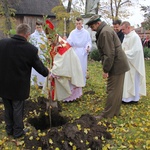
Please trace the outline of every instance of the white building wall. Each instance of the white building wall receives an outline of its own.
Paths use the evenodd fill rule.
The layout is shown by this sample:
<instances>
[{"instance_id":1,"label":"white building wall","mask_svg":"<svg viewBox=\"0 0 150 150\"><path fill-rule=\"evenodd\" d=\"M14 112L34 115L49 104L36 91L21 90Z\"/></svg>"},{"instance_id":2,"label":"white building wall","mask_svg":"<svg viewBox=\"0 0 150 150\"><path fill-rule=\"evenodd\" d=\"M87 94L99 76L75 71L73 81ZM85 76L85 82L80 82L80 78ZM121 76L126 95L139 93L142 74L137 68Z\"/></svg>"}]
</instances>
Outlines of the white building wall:
<instances>
[{"instance_id":1,"label":"white building wall","mask_svg":"<svg viewBox=\"0 0 150 150\"><path fill-rule=\"evenodd\" d=\"M85 27L86 31L87 29L90 34L92 41L92 50L97 49L96 42L95 44L96 39L95 36L96 32L91 30L87 25L85 25L88 21L90 18L83 17L84 29Z\"/></svg>"}]
</instances>

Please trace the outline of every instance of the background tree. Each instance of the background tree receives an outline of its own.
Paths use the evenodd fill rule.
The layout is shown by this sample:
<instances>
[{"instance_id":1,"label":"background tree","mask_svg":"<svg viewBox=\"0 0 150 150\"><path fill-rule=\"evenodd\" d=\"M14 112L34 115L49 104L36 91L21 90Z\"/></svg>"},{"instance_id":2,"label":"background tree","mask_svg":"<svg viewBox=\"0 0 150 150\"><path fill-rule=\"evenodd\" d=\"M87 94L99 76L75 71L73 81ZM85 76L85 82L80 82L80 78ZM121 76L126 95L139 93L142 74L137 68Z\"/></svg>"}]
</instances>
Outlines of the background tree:
<instances>
[{"instance_id":1,"label":"background tree","mask_svg":"<svg viewBox=\"0 0 150 150\"><path fill-rule=\"evenodd\" d=\"M115 19L126 18L130 15L129 10L128 8L134 4L134 1L131 2L131 0L106 0L108 1L102 0L104 1L101 1L100 5L100 9L99 14L100 12L104 19L105 18L106 20L110 19L109 20L111 19L113 22Z\"/></svg>"},{"instance_id":2,"label":"background tree","mask_svg":"<svg viewBox=\"0 0 150 150\"><path fill-rule=\"evenodd\" d=\"M120 19L127 19L129 15L131 15L130 9L131 11L131 6L135 6L133 5L138 4L138 0L62 0L62 7L58 6L53 9L53 11L56 15L57 19L60 20L59 24L60 24L59 28L63 31L63 26L64 22L63 19L66 18L66 26L67 32L66 30L67 36L74 27L74 25L73 24L76 17L77 16L79 16L83 14L87 15L98 14L102 16L102 18L104 18L106 22L111 23L109 22L119 18Z\"/></svg>"},{"instance_id":3,"label":"background tree","mask_svg":"<svg viewBox=\"0 0 150 150\"><path fill-rule=\"evenodd\" d=\"M62 0L63 4L68 2L72 3L71 5L72 9L76 9L81 14L89 15L90 14L98 14L102 16L107 22L110 22L111 19L112 21L119 18L127 18L130 14L131 16L131 11L129 9L132 7L130 6L136 5L138 4L138 0L81 0L83 1L75 0Z\"/></svg>"},{"instance_id":4,"label":"background tree","mask_svg":"<svg viewBox=\"0 0 150 150\"><path fill-rule=\"evenodd\" d=\"M0 30L3 32L4 36L8 36L10 34L11 28L12 30L15 26L15 21L14 17L15 15L15 11L11 6L11 5L8 0L1 0L0 3L0 22L1 22L0 26Z\"/></svg>"},{"instance_id":5,"label":"background tree","mask_svg":"<svg viewBox=\"0 0 150 150\"><path fill-rule=\"evenodd\" d=\"M57 22L57 27L59 30L58 32L62 35L66 35L68 36L69 34L75 26L75 19L77 16L81 16L81 12L79 10L80 3L76 3L76 5L78 5L78 7L76 6L75 5L72 0L63 0L61 4L60 5L53 8L52 11L56 16ZM62 4L65 3L64 5Z\"/></svg>"},{"instance_id":6,"label":"background tree","mask_svg":"<svg viewBox=\"0 0 150 150\"><path fill-rule=\"evenodd\" d=\"M144 23L142 24L145 29L150 29L150 6L141 6L141 10L144 11L144 15L145 19Z\"/></svg>"},{"instance_id":7,"label":"background tree","mask_svg":"<svg viewBox=\"0 0 150 150\"><path fill-rule=\"evenodd\" d=\"M130 6L131 5L131 1L130 0L126 0L122 1L123 0L110 0L111 15L112 20L115 21L113 20L118 19L119 15L119 14L123 14L122 10L121 12L121 7L124 6Z\"/></svg>"}]
</instances>

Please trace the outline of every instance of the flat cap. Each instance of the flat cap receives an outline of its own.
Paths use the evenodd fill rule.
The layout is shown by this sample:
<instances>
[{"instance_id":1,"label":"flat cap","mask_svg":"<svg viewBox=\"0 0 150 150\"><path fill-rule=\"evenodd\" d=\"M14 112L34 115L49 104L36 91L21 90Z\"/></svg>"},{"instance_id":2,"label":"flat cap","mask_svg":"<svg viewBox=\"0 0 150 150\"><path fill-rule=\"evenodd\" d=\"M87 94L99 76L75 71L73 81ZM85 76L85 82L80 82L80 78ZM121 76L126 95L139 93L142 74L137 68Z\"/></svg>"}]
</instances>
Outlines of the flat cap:
<instances>
[{"instance_id":1,"label":"flat cap","mask_svg":"<svg viewBox=\"0 0 150 150\"><path fill-rule=\"evenodd\" d=\"M100 16L98 15L93 15L86 24L87 25L89 26L99 21L101 21Z\"/></svg>"}]
</instances>

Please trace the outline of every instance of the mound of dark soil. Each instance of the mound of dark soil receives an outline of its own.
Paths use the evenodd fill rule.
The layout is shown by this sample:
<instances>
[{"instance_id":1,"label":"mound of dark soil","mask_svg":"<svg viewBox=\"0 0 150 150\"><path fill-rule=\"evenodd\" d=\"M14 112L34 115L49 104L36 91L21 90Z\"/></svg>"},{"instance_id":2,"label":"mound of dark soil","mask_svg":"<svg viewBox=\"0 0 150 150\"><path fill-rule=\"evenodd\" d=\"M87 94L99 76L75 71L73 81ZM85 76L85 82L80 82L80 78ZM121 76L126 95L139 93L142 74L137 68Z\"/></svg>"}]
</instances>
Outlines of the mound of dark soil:
<instances>
[{"instance_id":1,"label":"mound of dark soil","mask_svg":"<svg viewBox=\"0 0 150 150\"><path fill-rule=\"evenodd\" d=\"M102 149L102 138L111 139L111 135L106 131L106 127L102 126L97 124L97 122L94 117L88 114L84 114L86 115L82 115L78 120L77 118L74 122L70 123L69 122L61 126L57 127L52 127L51 129L47 130L45 130L45 132L40 134L39 132L30 132L30 134L25 136L25 146L27 149L31 149L29 148L34 147L34 149L38 149L39 146L40 148L41 146L42 150L53 150L57 148L59 148L61 150L70 150L74 149L81 150L86 150L89 148L92 150L98 150ZM32 141L31 139L32 136Z\"/></svg>"},{"instance_id":2,"label":"mound of dark soil","mask_svg":"<svg viewBox=\"0 0 150 150\"><path fill-rule=\"evenodd\" d=\"M24 122L27 124L30 124L31 127L30 132L25 135L24 140L24 148L27 149L32 149L36 150L40 148L43 150L74 150L72 149L81 150L86 150L90 148L92 150L101 150L102 148L102 140L103 138L107 139L111 139L111 134L106 131L106 127L102 126L103 125L98 125L97 120L92 116L88 114L83 115L78 119L74 120L60 115L61 109L60 105L57 106L59 107L52 108L47 110L47 107L46 103L47 100L41 97L37 101L33 101L29 100L25 101L25 117L28 119ZM0 118L3 114L3 111L0 111ZM4 119L0 119L0 120L0 121Z\"/></svg>"}]
</instances>

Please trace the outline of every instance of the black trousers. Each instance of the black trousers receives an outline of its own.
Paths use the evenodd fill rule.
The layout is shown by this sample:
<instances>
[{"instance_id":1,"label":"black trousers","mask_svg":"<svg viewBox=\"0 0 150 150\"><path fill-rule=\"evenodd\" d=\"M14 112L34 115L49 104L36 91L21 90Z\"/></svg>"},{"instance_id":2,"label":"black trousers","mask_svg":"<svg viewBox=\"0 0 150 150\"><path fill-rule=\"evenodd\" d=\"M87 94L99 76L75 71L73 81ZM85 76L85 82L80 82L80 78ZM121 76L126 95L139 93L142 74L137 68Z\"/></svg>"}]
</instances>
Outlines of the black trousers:
<instances>
[{"instance_id":1,"label":"black trousers","mask_svg":"<svg viewBox=\"0 0 150 150\"><path fill-rule=\"evenodd\" d=\"M24 100L12 100L3 98L3 100L5 111L4 115L5 119L6 127L6 131L8 135L13 135L14 137L18 137L24 133L23 129L24 129L23 117L24 115Z\"/></svg>"}]
</instances>

